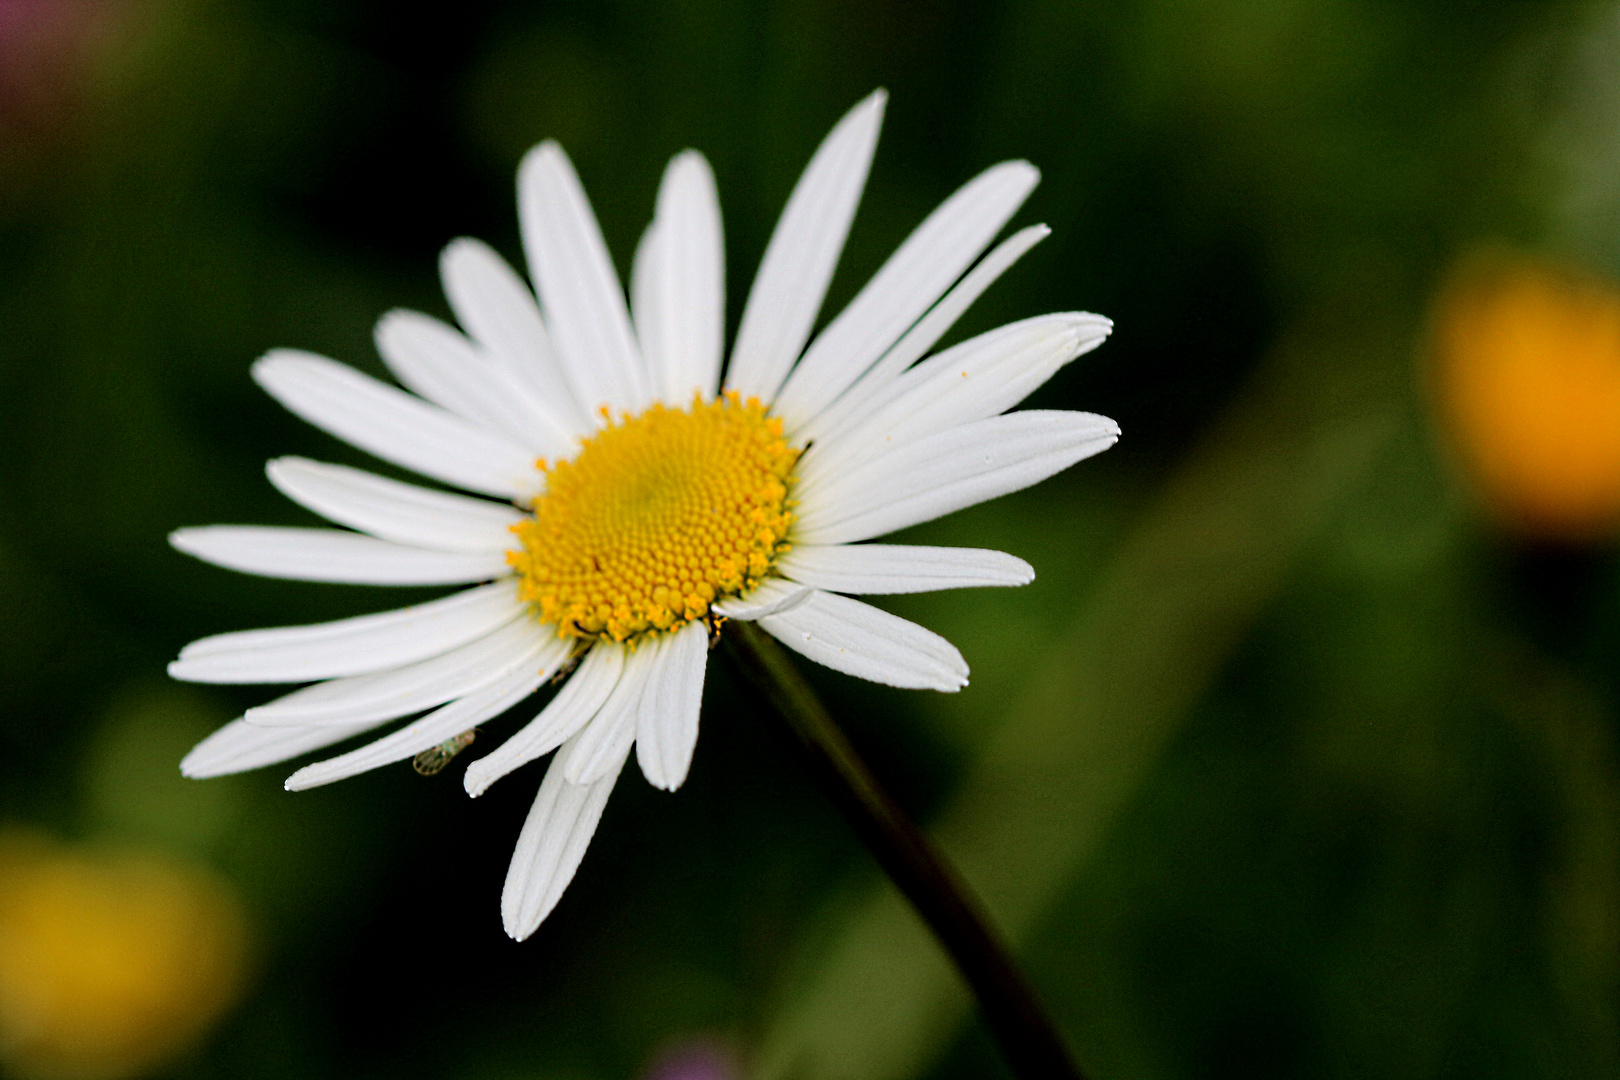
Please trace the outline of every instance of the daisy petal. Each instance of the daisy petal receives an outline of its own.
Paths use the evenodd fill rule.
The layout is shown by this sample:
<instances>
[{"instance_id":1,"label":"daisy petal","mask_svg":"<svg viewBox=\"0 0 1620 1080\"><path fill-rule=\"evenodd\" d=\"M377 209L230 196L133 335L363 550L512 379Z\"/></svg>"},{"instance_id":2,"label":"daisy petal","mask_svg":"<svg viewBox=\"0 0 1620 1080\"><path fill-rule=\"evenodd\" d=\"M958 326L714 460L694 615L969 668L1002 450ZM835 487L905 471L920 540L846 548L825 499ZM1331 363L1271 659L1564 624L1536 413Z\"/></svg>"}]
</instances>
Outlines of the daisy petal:
<instances>
[{"instance_id":1,"label":"daisy petal","mask_svg":"<svg viewBox=\"0 0 1620 1080\"><path fill-rule=\"evenodd\" d=\"M591 414L604 405L617 410L639 411L650 398L646 375L631 328L624 296L594 215L569 159L555 142L546 141L527 153L519 169L519 213L524 245L556 351L576 400Z\"/></svg>"},{"instance_id":2,"label":"daisy petal","mask_svg":"<svg viewBox=\"0 0 1620 1080\"><path fill-rule=\"evenodd\" d=\"M240 631L202 638L186 646L168 668L171 678L208 683L263 683L298 682L359 674L406 664L444 652L481 637L522 615L526 610L511 582L502 581L406 608L319 624Z\"/></svg>"},{"instance_id":3,"label":"daisy petal","mask_svg":"<svg viewBox=\"0 0 1620 1080\"><path fill-rule=\"evenodd\" d=\"M430 404L324 357L292 350L274 350L253 365L252 375L262 388L294 414L337 437L380 458L445 483L484 494L517 499L530 498L538 490L540 476L530 452L499 435L480 428Z\"/></svg>"},{"instance_id":4,"label":"daisy petal","mask_svg":"<svg viewBox=\"0 0 1620 1080\"><path fill-rule=\"evenodd\" d=\"M732 597L719 601L712 606L714 610L725 617L745 621L752 621L790 608L807 598L811 590L807 587L776 577L766 579L745 596Z\"/></svg>"},{"instance_id":5,"label":"daisy petal","mask_svg":"<svg viewBox=\"0 0 1620 1080\"><path fill-rule=\"evenodd\" d=\"M826 484L800 507L794 541L815 544L852 543L923 522L1031 485L1116 443L1119 427L1107 418L1085 413L1031 410L986 419L916 440L876 457Z\"/></svg>"},{"instance_id":6,"label":"daisy petal","mask_svg":"<svg viewBox=\"0 0 1620 1080\"><path fill-rule=\"evenodd\" d=\"M572 746L570 742L551 764L520 834L504 886L502 900L503 925L508 935L519 942L529 936L552 910L575 875L623 765L623 758L601 779L589 785L569 784L563 777Z\"/></svg>"},{"instance_id":7,"label":"daisy petal","mask_svg":"<svg viewBox=\"0 0 1620 1080\"><path fill-rule=\"evenodd\" d=\"M181 761L180 770L186 778L204 779L233 774L281 762L336 743L376 727L381 721L315 727L283 728L263 728L239 719L226 724L199 743Z\"/></svg>"},{"instance_id":8,"label":"daisy petal","mask_svg":"<svg viewBox=\"0 0 1620 1080\"><path fill-rule=\"evenodd\" d=\"M290 499L336 523L358 529L378 538L412 546L452 552L479 553L502 552L517 545L511 528L527 516L508 505L418 487L345 466L322 463L299 457L284 457L269 461L266 472L273 485Z\"/></svg>"},{"instance_id":9,"label":"daisy petal","mask_svg":"<svg viewBox=\"0 0 1620 1080\"><path fill-rule=\"evenodd\" d=\"M786 611L760 619L759 625L787 646L818 663L853 676L898 687L955 692L967 684L968 668L959 651L942 637L911 622L851 598L816 590L802 603Z\"/></svg>"},{"instance_id":10,"label":"daisy petal","mask_svg":"<svg viewBox=\"0 0 1620 1080\"><path fill-rule=\"evenodd\" d=\"M792 424L810 418L837 398L936 301L984 250L1037 184L1040 172L1026 161L1010 161L990 168L945 200L902 244L848 306L822 331L793 371L774 402L774 409Z\"/></svg>"},{"instance_id":11,"label":"daisy petal","mask_svg":"<svg viewBox=\"0 0 1620 1080\"><path fill-rule=\"evenodd\" d=\"M638 244L632 265L631 286L632 318L640 349L656 392L660 384L657 357L662 355L660 318L664 311L660 290L662 269L657 251L658 221L656 217L646 227Z\"/></svg>"},{"instance_id":12,"label":"daisy petal","mask_svg":"<svg viewBox=\"0 0 1620 1080\"><path fill-rule=\"evenodd\" d=\"M1042 316L999 327L933 357L895 379L884 396L889 400L858 424L811 447L795 470L799 478L798 495L803 500L820 482L844 472L851 463L869 458L875 446L886 452L915 439L1004 412L1020 402L1076 356L1100 346L1111 330L1111 321L1085 312Z\"/></svg>"},{"instance_id":13,"label":"daisy petal","mask_svg":"<svg viewBox=\"0 0 1620 1080\"><path fill-rule=\"evenodd\" d=\"M1034 569L1026 562L1007 553L983 549L875 544L823 546L799 544L778 559L778 571L791 579L824 590L845 593L870 594L914 593L968 587L1025 585L1034 579Z\"/></svg>"},{"instance_id":14,"label":"daisy petal","mask_svg":"<svg viewBox=\"0 0 1620 1080\"><path fill-rule=\"evenodd\" d=\"M460 331L419 312L397 309L382 316L374 330L375 343L388 368L406 388L454 414L499 432L534 455L554 457L568 454L574 447L573 433L558 424L515 376L488 360Z\"/></svg>"},{"instance_id":15,"label":"daisy petal","mask_svg":"<svg viewBox=\"0 0 1620 1080\"><path fill-rule=\"evenodd\" d=\"M559 365L532 292L511 267L487 245L474 239L461 238L448 245L441 256L441 277L450 305L462 327L480 344L489 358L526 386L559 427L574 436L588 435L594 428L574 398Z\"/></svg>"},{"instance_id":16,"label":"daisy petal","mask_svg":"<svg viewBox=\"0 0 1620 1080\"><path fill-rule=\"evenodd\" d=\"M382 585L422 585L459 584L482 581L509 573L504 553L468 553L439 551L405 546L361 534L336 530L257 526L209 526L178 529L168 537L174 548L215 565L262 576L324 582Z\"/></svg>"},{"instance_id":17,"label":"daisy petal","mask_svg":"<svg viewBox=\"0 0 1620 1080\"><path fill-rule=\"evenodd\" d=\"M650 249L646 306L638 306L638 319L648 307L657 313L650 318L656 329L651 348L643 338L643 352L655 393L667 406L686 407L697 393L708 399L717 393L724 329L724 259L720 209L712 170L701 154L688 150L676 156L667 168L660 187L656 214L657 244Z\"/></svg>"},{"instance_id":18,"label":"daisy petal","mask_svg":"<svg viewBox=\"0 0 1620 1080\"><path fill-rule=\"evenodd\" d=\"M850 422L868 414L888 400L885 393L892 381L931 349L975 300L1026 252L1051 232L1045 225L1033 225L1019 231L992 250L850 388L831 405L819 412L798 430L799 438L809 441L824 441L832 437Z\"/></svg>"},{"instance_id":19,"label":"daisy petal","mask_svg":"<svg viewBox=\"0 0 1620 1080\"><path fill-rule=\"evenodd\" d=\"M662 642L654 642L627 652L623 672L612 693L592 720L573 740L574 746L563 775L569 783L583 785L602 779L610 768L616 774L635 738L637 711L644 692L659 668L663 651Z\"/></svg>"},{"instance_id":20,"label":"daisy petal","mask_svg":"<svg viewBox=\"0 0 1620 1080\"><path fill-rule=\"evenodd\" d=\"M543 645L537 662L542 670L555 671L567 656L567 646L544 628L528 620L517 620L485 637L426 660L390 670L322 682L295 691L269 703L248 710L243 719L264 726L331 725L390 719L427 710L484 688L533 653L537 641Z\"/></svg>"},{"instance_id":21,"label":"daisy petal","mask_svg":"<svg viewBox=\"0 0 1620 1080\"><path fill-rule=\"evenodd\" d=\"M541 646L537 643L526 656L510 664L497 680L438 709L385 736L348 753L309 765L291 775L283 784L287 791L299 791L339 781L395 762L410 759L505 712L531 694L552 674L541 665Z\"/></svg>"},{"instance_id":22,"label":"daisy petal","mask_svg":"<svg viewBox=\"0 0 1620 1080\"><path fill-rule=\"evenodd\" d=\"M557 748L586 726L600 711L618 683L624 668L625 649L615 645L598 645L591 648L573 674L535 719L506 740L491 753L469 765L464 775L464 788L470 796L477 797L497 780L525 764Z\"/></svg>"},{"instance_id":23,"label":"daisy petal","mask_svg":"<svg viewBox=\"0 0 1620 1080\"><path fill-rule=\"evenodd\" d=\"M653 679L642 694L636 718L636 753L644 775L653 786L670 792L679 788L687 777L697 740L708 649L708 627L696 621L661 642L662 654Z\"/></svg>"},{"instance_id":24,"label":"daisy petal","mask_svg":"<svg viewBox=\"0 0 1620 1080\"><path fill-rule=\"evenodd\" d=\"M748 399L750 395L770 402L804 346L819 311L864 188L886 102L886 93L880 89L852 108L820 145L793 191L768 244L743 313L725 383Z\"/></svg>"}]
</instances>

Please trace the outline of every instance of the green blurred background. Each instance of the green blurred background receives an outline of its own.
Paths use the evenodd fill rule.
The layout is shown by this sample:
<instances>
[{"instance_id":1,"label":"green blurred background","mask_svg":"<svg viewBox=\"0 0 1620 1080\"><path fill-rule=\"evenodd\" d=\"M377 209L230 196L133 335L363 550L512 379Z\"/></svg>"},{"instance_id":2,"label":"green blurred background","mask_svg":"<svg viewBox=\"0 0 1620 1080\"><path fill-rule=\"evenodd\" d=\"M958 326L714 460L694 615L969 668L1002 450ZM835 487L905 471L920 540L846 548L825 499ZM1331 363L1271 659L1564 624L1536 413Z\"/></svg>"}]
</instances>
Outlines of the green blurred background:
<instances>
[{"instance_id":1,"label":"green blurred background","mask_svg":"<svg viewBox=\"0 0 1620 1080\"><path fill-rule=\"evenodd\" d=\"M1092 309L1116 320L1116 334L1032 399L1112 415L1126 432L1118 447L1044 485L909 532L906 539L1009 549L1038 567L1028 589L897 598L887 606L952 638L975 669L958 697L907 693L809 671L878 773L938 835L1008 929L1081 1061L1096 1078L1620 1076L1620 564L1609 536L1556 542L1510 529L1481 509L1435 421L1420 373L1431 302L1457 258L1487 242L1620 274L1620 6L1600 4L1210 0L458 3L422 16L376 0L0 0L0 821L88 852L131 846L213 871L240 899L250 944L239 994L218 1024L144 1071L158 1076L567 1080L641 1076L669 1048L709 1039L761 1078L959 1078L1009 1075L937 953L800 767L787 737L715 666L692 780L673 797L626 778L572 889L533 940L516 946L501 933L497 896L538 768L468 801L453 770L426 780L402 765L302 795L280 790L288 766L201 784L180 780L177 759L200 737L272 691L170 684L162 668L187 640L224 630L337 618L425 598L422 592L262 581L187 561L163 539L181 524L311 522L263 479L271 455L368 462L279 409L248 380L248 363L271 346L305 347L381 374L369 334L393 305L449 316L435 279L438 250L459 234L484 237L520 266L512 175L525 148L553 136L572 154L623 271L669 155L694 145L715 165L727 230L731 326L781 203L818 140L845 109L880 84L892 94L876 164L826 310L835 312L931 207L995 160L1028 157L1045 178L1016 223L1049 222L1055 232L981 301L953 337L1044 311Z\"/></svg>"}]
</instances>

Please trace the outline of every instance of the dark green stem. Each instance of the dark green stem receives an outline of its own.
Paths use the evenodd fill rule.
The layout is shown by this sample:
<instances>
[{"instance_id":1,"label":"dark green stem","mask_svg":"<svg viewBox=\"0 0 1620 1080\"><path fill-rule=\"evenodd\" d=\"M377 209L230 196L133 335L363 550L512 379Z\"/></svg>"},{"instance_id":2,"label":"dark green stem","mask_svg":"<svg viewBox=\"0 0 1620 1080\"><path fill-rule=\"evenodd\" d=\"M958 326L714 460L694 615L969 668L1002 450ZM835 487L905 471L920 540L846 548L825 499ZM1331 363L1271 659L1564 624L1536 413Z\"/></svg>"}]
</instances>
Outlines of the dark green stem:
<instances>
[{"instance_id":1,"label":"dark green stem","mask_svg":"<svg viewBox=\"0 0 1620 1080\"><path fill-rule=\"evenodd\" d=\"M984 1021L1016 1075L1025 1080L1083 1080L1083 1076L1032 988L970 890L929 839L879 784L782 647L755 624L732 622L724 634L732 659L792 729L819 779L878 862L932 930L976 996Z\"/></svg>"}]
</instances>

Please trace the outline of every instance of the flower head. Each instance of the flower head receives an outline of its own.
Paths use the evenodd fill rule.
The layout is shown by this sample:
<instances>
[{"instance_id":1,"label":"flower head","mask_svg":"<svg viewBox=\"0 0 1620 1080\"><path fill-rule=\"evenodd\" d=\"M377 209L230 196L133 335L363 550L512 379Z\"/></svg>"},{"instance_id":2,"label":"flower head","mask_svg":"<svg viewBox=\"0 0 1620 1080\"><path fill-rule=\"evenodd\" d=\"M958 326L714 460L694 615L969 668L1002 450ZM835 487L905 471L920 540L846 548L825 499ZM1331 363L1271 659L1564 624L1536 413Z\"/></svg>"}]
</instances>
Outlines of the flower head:
<instances>
[{"instance_id":1,"label":"flower head","mask_svg":"<svg viewBox=\"0 0 1620 1080\"><path fill-rule=\"evenodd\" d=\"M1431 379L1438 409L1450 440L1488 510L1519 531L1568 542L1611 536L1620 528L1620 291L1613 283L1535 261L1499 256L1476 256L1457 271L1436 306Z\"/></svg>"},{"instance_id":2,"label":"flower head","mask_svg":"<svg viewBox=\"0 0 1620 1080\"><path fill-rule=\"evenodd\" d=\"M0 827L0 1066L8 1076L121 1078L149 1075L195 1041L235 999L243 981L247 930L240 904L228 887L206 872L155 852L75 849L13 827Z\"/></svg>"},{"instance_id":3,"label":"flower head","mask_svg":"<svg viewBox=\"0 0 1620 1080\"><path fill-rule=\"evenodd\" d=\"M628 306L585 195L562 149L546 142L526 155L518 179L521 227L534 293L490 248L469 239L450 244L440 266L459 330L417 313L391 312L377 326L379 351L408 394L320 356L276 350L254 365L255 379L294 413L380 458L484 498L410 485L349 468L286 457L269 463L270 480L289 497L348 530L216 526L176 531L175 547L221 566L270 576L373 584L474 585L441 600L340 622L218 635L186 646L170 673L204 682L311 682L212 734L181 763L188 776L213 776L287 760L410 715L417 718L371 743L296 771L286 787L304 789L408 758L434 772L471 740L466 733L517 705L577 663L549 704L464 773L472 796L519 767L556 750L519 839L502 900L505 928L517 939L532 933L570 881L631 749L648 781L670 791L684 782L694 751L709 643L724 619L754 620L793 650L844 673L901 687L956 691L968 681L963 656L939 635L845 595L1027 584L1033 569L1004 552L863 543L869 539L1035 483L1117 441L1114 422L1084 412L1006 411L1111 330L1108 319L1078 312L1025 319L928 356L966 307L1047 231L1030 226L983 254L1039 178L1032 165L1012 161L983 172L928 217L848 306L810 342L810 335L865 181L886 99L879 91L854 108L822 143L793 192L756 275L722 381L724 278L719 204L708 164L691 150L671 161L634 262Z\"/></svg>"}]
</instances>

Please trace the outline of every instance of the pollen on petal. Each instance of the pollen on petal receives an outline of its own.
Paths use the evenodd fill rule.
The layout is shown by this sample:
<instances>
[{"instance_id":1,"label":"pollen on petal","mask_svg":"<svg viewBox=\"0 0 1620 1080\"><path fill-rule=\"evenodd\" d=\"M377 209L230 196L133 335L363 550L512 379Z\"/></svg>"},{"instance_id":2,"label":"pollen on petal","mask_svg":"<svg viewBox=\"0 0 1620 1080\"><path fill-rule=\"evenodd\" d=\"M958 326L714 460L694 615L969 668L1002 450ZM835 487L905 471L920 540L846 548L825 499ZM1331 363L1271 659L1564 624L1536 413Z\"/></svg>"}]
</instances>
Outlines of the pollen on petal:
<instances>
[{"instance_id":1,"label":"pollen on petal","mask_svg":"<svg viewBox=\"0 0 1620 1080\"><path fill-rule=\"evenodd\" d=\"M507 557L519 575L521 596L564 636L625 641L675 629L707 616L714 601L752 589L771 569L794 519L786 500L798 454L783 437L781 424L755 398L744 402L734 393L709 402L696 399L686 410L655 405L640 414L615 417L568 462L538 462L546 477L545 493L534 502L533 516L513 527L523 545Z\"/></svg>"}]
</instances>

